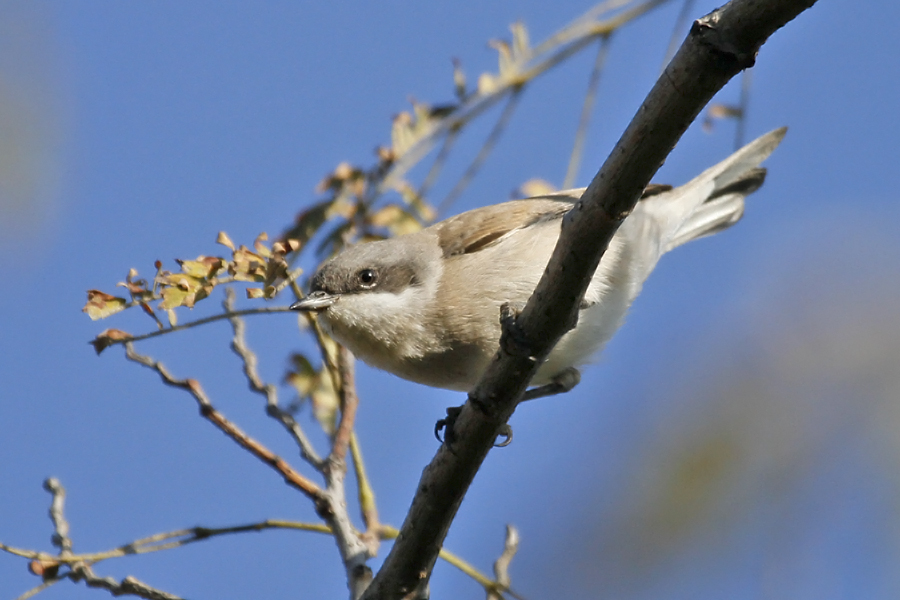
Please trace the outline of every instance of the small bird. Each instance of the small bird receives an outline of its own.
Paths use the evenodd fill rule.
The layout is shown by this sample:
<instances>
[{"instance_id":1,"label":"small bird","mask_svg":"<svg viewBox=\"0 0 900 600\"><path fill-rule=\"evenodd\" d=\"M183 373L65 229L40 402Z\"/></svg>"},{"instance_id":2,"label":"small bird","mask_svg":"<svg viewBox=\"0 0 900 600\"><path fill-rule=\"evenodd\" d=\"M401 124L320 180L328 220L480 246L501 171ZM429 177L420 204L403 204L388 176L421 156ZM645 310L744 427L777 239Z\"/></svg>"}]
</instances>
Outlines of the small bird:
<instances>
[{"instance_id":1,"label":"small bird","mask_svg":"<svg viewBox=\"0 0 900 600\"><path fill-rule=\"evenodd\" d=\"M415 382L462 392L473 389L499 347L501 305L524 306L541 277L559 237L562 217L584 193L582 188L478 208L438 222L418 232L350 247L322 264L312 279L309 296L291 305L291 310L315 311L332 336L368 364ZM547 385L564 372L585 364L615 333L661 255L687 242L724 230L742 218L745 197L762 186L766 171L758 167L783 140L787 128L779 128L757 139L680 188L651 184L615 234L594 275L580 307L577 326L564 335L535 374L532 385Z\"/></svg>"}]
</instances>

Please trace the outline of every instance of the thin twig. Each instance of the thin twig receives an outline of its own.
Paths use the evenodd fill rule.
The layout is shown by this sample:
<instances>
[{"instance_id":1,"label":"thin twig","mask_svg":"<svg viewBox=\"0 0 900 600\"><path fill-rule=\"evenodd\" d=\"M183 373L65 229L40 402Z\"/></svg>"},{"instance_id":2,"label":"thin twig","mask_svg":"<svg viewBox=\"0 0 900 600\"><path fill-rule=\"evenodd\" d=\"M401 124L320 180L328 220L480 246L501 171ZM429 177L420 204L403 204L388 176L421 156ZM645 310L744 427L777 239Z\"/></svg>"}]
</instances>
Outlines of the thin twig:
<instances>
[{"instance_id":1,"label":"thin twig","mask_svg":"<svg viewBox=\"0 0 900 600\"><path fill-rule=\"evenodd\" d=\"M338 364L339 378L335 380L340 400L340 419L334 433L331 452L325 462L325 473L327 484L326 493L331 500L330 505L332 512L330 520L343 558L351 592L351 600L358 598L362 595L372 579L372 570L366 563L377 551L377 540L365 539L354 527L347 511L345 481L347 469L346 454L352 434L358 403L355 385L354 358L347 348L339 347L338 354Z\"/></svg>"},{"instance_id":2,"label":"thin twig","mask_svg":"<svg viewBox=\"0 0 900 600\"><path fill-rule=\"evenodd\" d=\"M291 312L288 306L279 306L277 307L265 307L250 309L245 309L232 312L214 315L164 329L126 338L109 340L108 346L145 340L187 329L224 319L229 319L233 317L260 314Z\"/></svg>"},{"instance_id":3,"label":"thin twig","mask_svg":"<svg viewBox=\"0 0 900 600\"><path fill-rule=\"evenodd\" d=\"M43 488L52 494L52 499L49 514L54 525L54 534L51 539L53 545L59 548L59 557L66 557L72 555L72 542L69 536L69 525L65 517L64 512L66 492L64 487L58 479L52 477L45 480Z\"/></svg>"},{"instance_id":4,"label":"thin twig","mask_svg":"<svg viewBox=\"0 0 900 600\"><path fill-rule=\"evenodd\" d=\"M622 0L612 0L592 8L510 65L504 74L495 76L489 90L472 94L446 117L436 122L395 162L377 187L375 197L390 187L401 178L430 151L438 139L450 131L459 129L519 87L546 72L586 47L596 38L609 33L670 0L647 0L643 2L630 2ZM630 4L632 6L605 20L597 20L600 16Z\"/></svg>"},{"instance_id":5,"label":"thin twig","mask_svg":"<svg viewBox=\"0 0 900 600\"><path fill-rule=\"evenodd\" d=\"M355 371L354 358L347 348L341 347L338 353L339 380L340 419L335 431L331 452L328 461L339 461L345 465L347 451L353 429L358 403L358 398L355 386Z\"/></svg>"},{"instance_id":6,"label":"thin twig","mask_svg":"<svg viewBox=\"0 0 900 600\"><path fill-rule=\"evenodd\" d=\"M602 70L607 57L612 32L601 36L595 60L591 71L573 146L566 174L561 189L568 189L573 187L581 163L590 117L596 96Z\"/></svg>"},{"instance_id":7,"label":"thin twig","mask_svg":"<svg viewBox=\"0 0 900 600\"><path fill-rule=\"evenodd\" d=\"M374 491L368 479L361 451L359 447L355 433L351 433L349 446L354 466L354 471L358 488L358 498L363 520L367 531L363 534L366 541L372 541L380 539L379 532L381 528Z\"/></svg>"},{"instance_id":8,"label":"thin twig","mask_svg":"<svg viewBox=\"0 0 900 600\"><path fill-rule=\"evenodd\" d=\"M313 331L322 354L323 360L332 377L332 381L338 382L340 379L339 369L335 359L328 350L328 345L326 341L328 337L322 329L314 313L304 310L303 314ZM296 282L292 282L291 286L295 297L299 300L303 298L304 294Z\"/></svg>"},{"instance_id":9,"label":"thin twig","mask_svg":"<svg viewBox=\"0 0 900 600\"><path fill-rule=\"evenodd\" d=\"M267 414L280 422L294 439L300 449L301 457L318 470L322 470L322 461L309 439L301 427L289 413L280 408L276 385L263 383L257 371L258 360L256 354L247 346L245 334L245 323L243 319L234 315L229 319L233 330L231 349L241 359L244 374L248 381L248 385L251 390L265 397L267 404ZM233 313L233 305L235 298L233 290L229 288L226 292L223 307L227 313Z\"/></svg>"},{"instance_id":10,"label":"thin twig","mask_svg":"<svg viewBox=\"0 0 900 600\"><path fill-rule=\"evenodd\" d=\"M94 563L114 558L169 550L223 535L250 532L257 532L269 529L289 529L321 533L333 533L329 525L272 519L248 524L216 528L199 526L155 534L106 551L90 553L72 554L65 557L55 556L49 553L16 548L0 543L0 549L14 555L33 560L58 564L70 564L79 562Z\"/></svg>"},{"instance_id":11,"label":"thin twig","mask_svg":"<svg viewBox=\"0 0 900 600\"><path fill-rule=\"evenodd\" d=\"M154 588L130 576L126 577L118 582L113 577L100 577L95 574L89 565L83 564L75 567L68 576L73 581L84 581L87 587L104 589L110 592L112 596L130 595L151 600L184 600L180 597Z\"/></svg>"},{"instance_id":12,"label":"thin twig","mask_svg":"<svg viewBox=\"0 0 900 600\"><path fill-rule=\"evenodd\" d=\"M748 108L750 91L752 82L752 69L747 69L742 73L739 112L736 119L737 120L735 132L735 152L744 145L745 125L747 121L747 112Z\"/></svg>"},{"instance_id":13,"label":"thin twig","mask_svg":"<svg viewBox=\"0 0 900 600\"><path fill-rule=\"evenodd\" d=\"M428 172L422 182L417 191L418 198L424 198L436 180L445 165L453 146L459 135L460 129L452 129L447 132L442 145L430 167Z\"/></svg>"},{"instance_id":14,"label":"thin twig","mask_svg":"<svg viewBox=\"0 0 900 600\"><path fill-rule=\"evenodd\" d=\"M514 87L509 97L508 101L501 114L479 151L469 166L451 190L438 206L438 212L445 212L449 207L462 193L481 168L493 149L502 134L505 130L516 108L524 86Z\"/></svg>"},{"instance_id":15,"label":"thin twig","mask_svg":"<svg viewBox=\"0 0 900 600\"><path fill-rule=\"evenodd\" d=\"M519 535L517 529L512 525L507 524L504 549L500 556L494 564L494 570L496 582L506 590L510 589L511 579L508 570L511 562L518 550L519 544ZM500 600L499 590L490 590L487 595L488 600Z\"/></svg>"},{"instance_id":16,"label":"thin twig","mask_svg":"<svg viewBox=\"0 0 900 600\"><path fill-rule=\"evenodd\" d=\"M166 385L186 390L194 397L200 407L201 415L212 423L242 447L282 475L287 483L299 490L316 502L317 508L325 499L324 492L319 486L298 472L285 461L262 444L248 435L214 408L199 383L193 379L175 379L160 362L136 352L131 342L125 342L126 358L157 372Z\"/></svg>"},{"instance_id":17,"label":"thin twig","mask_svg":"<svg viewBox=\"0 0 900 600\"><path fill-rule=\"evenodd\" d=\"M45 580L40 584L23 593L15 598L14 600L27 600L33 597L42 591L61 581L67 577L56 577L50 578Z\"/></svg>"}]
</instances>

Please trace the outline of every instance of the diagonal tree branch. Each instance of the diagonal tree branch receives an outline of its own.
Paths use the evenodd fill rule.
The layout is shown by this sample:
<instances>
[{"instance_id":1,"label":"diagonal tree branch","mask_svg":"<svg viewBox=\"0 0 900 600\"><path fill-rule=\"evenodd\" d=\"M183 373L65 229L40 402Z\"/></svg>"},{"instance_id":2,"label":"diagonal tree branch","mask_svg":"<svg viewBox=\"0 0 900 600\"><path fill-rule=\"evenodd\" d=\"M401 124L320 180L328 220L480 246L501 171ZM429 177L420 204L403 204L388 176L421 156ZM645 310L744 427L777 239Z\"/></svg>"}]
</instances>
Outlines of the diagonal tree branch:
<instances>
[{"instance_id":1,"label":"diagonal tree branch","mask_svg":"<svg viewBox=\"0 0 900 600\"><path fill-rule=\"evenodd\" d=\"M561 237L539 284L520 315L506 315L498 354L467 402L455 424L453 449L443 445L423 474L401 532L383 566L364 595L365 599L428 598L428 580L445 537L468 487L537 368L563 334L576 323L578 306L593 274L614 233L633 208L642 191L687 128L711 98L734 76L754 63L757 52L770 35L813 4L816 0L734 0L695 22L680 49L661 76L584 195L563 220Z\"/></svg>"}]
</instances>

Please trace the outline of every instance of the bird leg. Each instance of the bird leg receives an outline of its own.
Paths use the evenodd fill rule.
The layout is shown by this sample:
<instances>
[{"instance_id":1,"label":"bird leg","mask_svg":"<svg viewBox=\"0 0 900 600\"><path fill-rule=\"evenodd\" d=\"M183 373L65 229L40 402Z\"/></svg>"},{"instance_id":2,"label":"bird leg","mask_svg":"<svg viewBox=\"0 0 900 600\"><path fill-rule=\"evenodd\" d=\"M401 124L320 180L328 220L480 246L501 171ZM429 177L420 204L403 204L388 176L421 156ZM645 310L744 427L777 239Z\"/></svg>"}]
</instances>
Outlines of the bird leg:
<instances>
[{"instance_id":1,"label":"bird leg","mask_svg":"<svg viewBox=\"0 0 900 600\"><path fill-rule=\"evenodd\" d=\"M523 395L521 401L526 401L569 392L580 383L580 373L575 367L568 367L553 377L551 383L529 389Z\"/></svg>"}]
</instances>

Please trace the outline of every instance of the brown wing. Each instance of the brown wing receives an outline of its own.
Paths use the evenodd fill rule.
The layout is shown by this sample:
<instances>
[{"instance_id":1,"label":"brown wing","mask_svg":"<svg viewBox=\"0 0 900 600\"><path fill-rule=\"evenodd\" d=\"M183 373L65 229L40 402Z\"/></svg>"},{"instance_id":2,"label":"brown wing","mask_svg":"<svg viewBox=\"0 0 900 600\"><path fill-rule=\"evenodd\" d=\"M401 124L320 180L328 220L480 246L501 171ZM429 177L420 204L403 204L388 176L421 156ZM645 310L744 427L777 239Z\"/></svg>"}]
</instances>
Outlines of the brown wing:
<instances>
[{"instance_id":1,"label":"brown wing","mask_svg":"<svg viewBox=\"0 0 900 600\"><path fill-rule=\"evenodd\" d=\"M472 210L447 219L433 226L445 257L476 252L491 245L510 232L533 224L540 221L561 218L582 195L584 188L555 192L555 193L522 200L516 200ZM644 191L641 199L671 190L673 186L651 183Z\"/></svg>"},{"instance_id":2,"label":"brown wing","mask_svg":"<svg viewBox=\"0 0 900 600\"><path fill-rule=\"evenodd\" d=\"M509 232L526 227L540 221L560 218L572 207L572 198L561 197L557 200L542 198L510 201L469 211L442 221L432 227L437 236L445 257L476 252L491 245Z\"/></svg>"}]
</instances>

